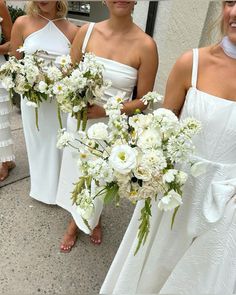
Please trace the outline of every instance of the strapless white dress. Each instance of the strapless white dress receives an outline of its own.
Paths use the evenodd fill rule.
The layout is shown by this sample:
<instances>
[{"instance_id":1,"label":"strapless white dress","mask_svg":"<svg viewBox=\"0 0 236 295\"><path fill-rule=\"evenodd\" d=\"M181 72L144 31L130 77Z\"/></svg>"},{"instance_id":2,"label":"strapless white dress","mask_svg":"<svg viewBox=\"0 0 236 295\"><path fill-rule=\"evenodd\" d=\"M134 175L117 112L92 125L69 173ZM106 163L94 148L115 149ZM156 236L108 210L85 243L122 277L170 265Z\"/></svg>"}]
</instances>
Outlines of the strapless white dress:
<instances>
[{"instance_id":1,"label":"strapless white dress","mask_svg":"<svg viewBox=\"0 0 236 295\"><path fill-rule=\"evenodd\" d=\"M2 162L11 161L15 159L15 157L13 151L13 141L11 133L10 120L10 111L11 111L10 107L9 94L3 87L0 80L0 163ZM3 55L0 55L0 66L5 63L5 59ZM1 23L3 19L0 16L0 42L1 40L1 33L2 35Z\"/></svg>"},{"instance_id":2,"label":"strapless white dress","mask_svg":"<svg viewBox=\"0 0 236 295\"><path fill-rule=\"evenodd\" d=\"M184 204L180 208L176 216L173 231L170 228L172 213L163 213L157 210L157 206L153 203L150 233L146 243L134 257L134 253L137 242L136 235L139 223L140 210L143 204L137 204L132 218L121 244L101 289L101 294L210 294L234 294L236 290L236 167L236 102L220 98L201 91L196 88L197 83L198 51L194 49L194 56L192 80L192 85L187 94L181 117L194 117L202 122L202 131L194 140L197 152L196 156L205 166L207 172L196 178L190 175L185 187L183 197Z\"/></svg>"},{"instance_id":3,"label":"strapless white dress","mask_svg":"<svg viewBox=\"0 0 236 295\"><path fill-rule=\"evenodd\" d=\"M80 177L80 172L76 164L77 154L70 147L64 149L59 183L56 203L71 213L78 227L83 231L88 234L90 233L89 229L84 223L80 215L77 210L75 205L72 205L71 194L73 187L73 183ZM112 82L112 86L106 90L104 100L99 103L101 105L105 104L108 98L117 94L118 91L126 92L125 100L130 100L132 97L133 90L136 85L137 77L137 70L134 68L124 64L115 61L100 57L96 57L99 62L104 65L105 69L103 75L105 80L109 80ZM90 227L93 229L98 223L101 212L103 208L102 202L97 198L95 202L95 214L89 221ZM69 132L76 132L77 125L77 121L73 118L69 116L67 122L67 128ZM84 40L82 51L85 52L88 41L93 29L94 23L91 22ZM96 119L88 120L87 128L93 124L99 122L107 122L107 118Z\"/></svg>"},{"instance_id":4,"label":"strapless white dress","mask_svg":"<svg viewBox=\"0 0 236 295\"><path fill-rule=\"evenodd\" d=\"M57 133L59 126L57 115L57 106L54 100L41 103L39 110L39 132L37 129L35 123L35 112L33 108L26 105L27 100L22 98L21 104L23 127L25 138L30 170L31 185L30 196L42 202L49 204L55 204L60 170L61 164L62 152L56 148L57 137ZM49 54L47 58L51 59L59 55L69 54L70 48L70 42L68 39L58 28L52 21L48 21L48 23L41 29L29 35L24 41L23 45L26 53L31 54L38 50L43 50L48 52ZM64 127L66 123L66 118L64 114L62 117Z\"/></svg>"}]
</instances>

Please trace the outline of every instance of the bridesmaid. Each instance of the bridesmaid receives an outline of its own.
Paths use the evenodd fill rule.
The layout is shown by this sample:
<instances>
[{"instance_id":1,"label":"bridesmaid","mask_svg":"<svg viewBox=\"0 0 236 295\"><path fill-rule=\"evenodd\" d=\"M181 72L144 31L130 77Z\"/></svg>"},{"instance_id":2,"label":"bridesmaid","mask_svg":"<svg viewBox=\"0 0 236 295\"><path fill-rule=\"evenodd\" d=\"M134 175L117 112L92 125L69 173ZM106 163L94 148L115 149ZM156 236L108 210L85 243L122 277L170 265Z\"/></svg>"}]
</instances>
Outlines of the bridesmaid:
<instances>
[{"instance_id":1,"label":"bridesmaid","mask_svg":"<svg viewBox=\"0 0 236 295\"><path fill-rule=\"evenodd\" d=\"M0 81L0 181L5 180L8 176L11 169L15 167L15 162L14 164L15 157L13 151L13 142L11 133L9 117L10 109L9 95L7 91L3 88ZM0 0L0 42L2 32L5 40L4 44L0 45L0 65L5 62L4 54L8 54L9 50L10 42L9 43L12 26L12 23L10 15L8 10L3 0Z\"/></svg>"},{"instance_id":2,"label":"bridesmaid","mask_svg":"<svg viewBox=\"0 0 236 295\"><path fill-rule=\"evenodd\" d=\"M131 1L128 2L107 0L106 3L110 13L110 18L102 22L96 24L92 23L88 25L83 26L77 34L73 43L71 53L74 62L78 62L81 58L83 53L88 52L92 52L97 56L97 61L104 65L104 78L112 81L112 86L107 90L103 101L96 105L91 106L88 111L89 126L96 122L105 120L105 111L103 105L109 97L116 95L118 91L125 92L124 113L131 115L137 109L143 110L145 107L139 99L145 94L153 89L158 63L158 57L156 45L152 38L143 32L138 26L133 23L132 16L132 12L134 8L135 2ZM77 179L79 175L73 155L69 148L64 150L57 199L57 204L69 211L72 215L74 220L70 222L61 244L61 251L65 252L69 252L75 243L77 236L77 228L91 235L91 241L95 244L100 244L102 239L101 226L99 220L102 209L102 202L97 199L95 206L95 215L89 222L93 231L90 233L76 209L76 206L72 206L70 197L73 186L73 182ZM68 127L69 131L76 131L76 121L70 117L68 119ZM131 101L133 90L137 84L137 94L134 100Z\"/></svg>"},{"instance_id":3,"label":"bridesmaid","mask_svg":"<svg viewBox=\"0 0 236 295\"><path fill-rule=\"evenodd\" d=\"M57 116L56 101L51 102L47 101L42 103L39 109L39 125L40 131L36 130L34 110L26 105L26 100L22 99L21 105L23 126L28 156L31 180L31 187L30 196L35 199L44 203L51 204L55 204L61 161L61 152L56 148L57 132L59 126ZM70 47L77 31L77 27L65 19L68 4L66 0L59 1L29 1L27 5L27 15L18 18L13 26L11 38L11 54L20 59L23 55L16 50L22 45L26 53L31 54L38 50L43 50L49 53L48 59L54 58L58 55L69 54Z\"/></svg>"},{"instance_id":4,"label":"bridesmaid","mask_svg":"<svg viewBox=\"0 0 236 295\"><path fill-rule=\"evenodd\" d=\"M236 294L236 288L236 145L236 11L236 1L223 1L222 18L223 39L219 44L187 52L175 64L168 80L165 97L164 106L173 111L183 119L187 117L194 117L202 122L202 131L193 139L196 147L196 157L205 168L205 172L197 177L193 177L187 169L189 176L184 188L183 203L176 216L173 229L169 229L173 212L160 212L154 203L153 208L150 232L145 245L141 247L138 253L134 257L134 251L137 244L136 236L140 211L140 202L136 208L134 214L114 260L111 266L101 290L101 294Z\"/></svg>"}]
</instances>

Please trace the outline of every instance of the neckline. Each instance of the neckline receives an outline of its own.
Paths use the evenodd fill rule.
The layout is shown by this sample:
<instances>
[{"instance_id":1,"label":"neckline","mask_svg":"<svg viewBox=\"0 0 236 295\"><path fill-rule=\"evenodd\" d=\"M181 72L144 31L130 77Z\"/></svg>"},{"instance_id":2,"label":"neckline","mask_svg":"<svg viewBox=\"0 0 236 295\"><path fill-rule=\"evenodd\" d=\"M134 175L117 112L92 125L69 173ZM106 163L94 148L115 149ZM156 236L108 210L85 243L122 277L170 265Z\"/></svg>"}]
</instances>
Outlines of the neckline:
<instances>
[{"instance_id":1,"label":"neckline","mask_svg":"<svg viewBox=\"0 0 236 295\"><path fill-rule=\"evenodd\" d=\"M126 64L120 62L110 59L102 57L96 55L96 58L104 60L118 64L126 67L131 69L136 72L137 72L139 71L135 68Z\"/></svg>"},{"instance_id":2,"label":"neckline","mask_svg":"<svg viewBox=\"0 0 236 295\"><path fill-rule=\"evenodd\" d=\"M52 23L56 21L65 19L65 17L57 18L53 19L49 19L46 17L40 14L37 15L44 19L48 21L48 22L52 22Z\"/></svg>"},{"instance_id":3,"label":"neckline","mask_svg":"<svg viewBox=\"0 0 236 295\"><path fill-rule=\"evenodd\" d=\"M67 43L68 41L70 45L71 44L70 40L67 37L54 23L55 22L49 21L47 24L40 29L36 31L35 31L30 34L24 39L24 44L25 42L25 41L33 36L38 33L42 31L48 26L52 24L57 30L67 41Z\"/></svg>"},{"instance_id":4,"label":"neckline","mask_svg":"<svg viewBox=\"0 0 236 295\"><path fill-rule=\"evenodd\" d=\"M192 90L192 89L198 92L199 93L207 95L218 100L223 102L224 101L228 102L229 103L236 103L236 100L228 99L224 98L211 94L208 93L200 90L196 87L192 86L191 86L188 91L188 92Z\"/></svg>"}]
</instances>

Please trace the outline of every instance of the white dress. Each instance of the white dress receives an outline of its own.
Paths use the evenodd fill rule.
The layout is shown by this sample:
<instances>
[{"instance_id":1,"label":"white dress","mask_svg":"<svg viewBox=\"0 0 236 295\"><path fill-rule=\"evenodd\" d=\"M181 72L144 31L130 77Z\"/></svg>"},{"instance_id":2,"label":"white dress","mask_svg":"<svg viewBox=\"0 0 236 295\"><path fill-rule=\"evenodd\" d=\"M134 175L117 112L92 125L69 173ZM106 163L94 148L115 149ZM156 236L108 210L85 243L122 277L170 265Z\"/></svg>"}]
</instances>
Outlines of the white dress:
<instances>
[{"instance_id":1,"label":"white dress","mask_svg":"<svg viewBox=\"0 0 236 295\"><path fill-rule=\"evenodd\" d=\"M73 184L79 177L80 173L76 165L76 154L71 148L65 148L63 152L63 157L58 190L57 199L56 201L58 205L69 211L72 215L78 227L84 232L89 234L90 232L88 228L84 223L80 215L77 210L75 205L72 206L71 195L73 188ZM137 78L137 70L134 68L118 62L97 56L97 60L102 64L103 64L105 69L103 74L104 78L111 81L112 85L105 93L104 101L98 102L102 106L110 96L116 95L118 91L126 92L125 100L130 100L132 97L133 90L136 84ZM93 229L98 223L101 212L103 208L102 202L98 199L95 200L95 214L89 221L90 227ZM95 23L91 23L85 37L82 48L82 52L84 53ZM77 122L74 118L68 117L67 128L69 132L76 132ZM88 127L97 122L106 122L107 118L102 118L98 119L92 119L88 121L87 126Z\"/></svg>"},{"instance_id":2,"label":"white dress","mask_svg":"<svg viewBox=\"0 0 236 295\"><path fill-rule=\"evenodd\" d=\"M37 129L35 123L35 112L33 108L26 105L27 100L22 98L21 104L23 127L29 163L31 182L31 187L30 196L42 202L49 204L55 204L60 170L62 154L61 151L56 148L57 137L57 133L59 126L57 115L57 105L55 100L41 103L39 110L39 132ZM67 37L60 31L53 21L48 21L48 23L41 29L29 35L24 41L23 45L26 53L31 54L38 50L43 50L49 53L48 59L52 59L59 55L69 54L71 44ZM67 119L63 117L64 127Z\"/></svg>"},{"instance_id":3,"label":"white dress","mask_svg":"<svg viewBox=\"0 0 236 295\"><path fill-rule=\"evenodd\" d=\"M138 203L125 235L108 273L101 289L101 294L197 294L231 294L236 292L236 197L236 102L224 99L208 94L197 89L198 50L194 50L194 55L192 79L192 86L188 91L182 112L181 118L192 116L202 122L202 131L194 140L197 152L197 158L206 164L206 173L196 178L190 175L184 190L184 202L176 216L173 231L170 228L172 213L163 213L157 210L157 205L153 204L153 212L151 222L151 229L145 245L141 248L135 257L134 253L137 242L136 235L137 231L139 214L142 204Z\"/></svg>"},{"instance_id":4,"label":"white dress","mask_svg":"<svg viewBox=\"0 0 236 295\"><path fill-rule=\"evenodd\" d=\"M9 93L5 90L0 81L0 163L8 161L13 161L15 158L13 151L13 139L12 139L9 116L10 116L10 108ZM0 55L0 66L5 63L5 59L3 55ZM1 28L1 24L0 27L0 41L1 39L1 35L2 31ZM3 20L0 16L0 24Z\"/></svg>"}]
</instances>

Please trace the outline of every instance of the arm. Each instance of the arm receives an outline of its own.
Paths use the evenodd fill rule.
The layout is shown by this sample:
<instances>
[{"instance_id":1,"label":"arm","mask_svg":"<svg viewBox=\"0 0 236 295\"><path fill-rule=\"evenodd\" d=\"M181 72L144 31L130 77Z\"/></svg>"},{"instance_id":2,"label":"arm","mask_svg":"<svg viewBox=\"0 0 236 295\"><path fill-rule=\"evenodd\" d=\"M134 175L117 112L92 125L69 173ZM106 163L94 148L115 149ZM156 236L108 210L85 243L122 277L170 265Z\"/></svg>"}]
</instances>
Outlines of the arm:
<instances>
[{"instance_id":1,"label":"arm","mask_svg":"<svg viewBox=\"0 0 236 295\"><path fill-rule=\"evenodd\" d=\"M132 115L136 109L143 111L146 107L140 99L146 94L150 91L152 91L154 86L157 71L159 62L158 57L158 53L156 45L152 38L148 38L146 43L141 50L142 55L141 56L141 61L140 66L138 70L137 89L137 95L135 99L131 101L124 104L123 112L128 115Z\"/></svg>"},{"instance_id":2,"label":"arm","mask_svg":"<svg viewBox=\"0 0 236 295\"><path fill-rule=\"evenodd\" d=\"M178 59L171 72L168 79L166 89L164 102L163 107L171 110L178 116L179 116L184 103L186 94L188 90L191 86L192 66L192 52L190 51L183 55Z\"/></svg>"},{"instance_id":3,"label":"arm","mask_svg":"<svg viewBox=\"0 0 236 295\"><path fill-rule=\"evenodd\" d=\"M88 28L88 24L87 24L78 29L78 30L76 34L71 47L71 51L70 53L73 64L79 63L82 57L82 46L84 38Z\"/></svg>"},{"instance_id":4,"label":"arm","mask_svg":"<svg viewBox=\"0 0 236 295\"><path fill-rule=\"evenodd\" d=\"M1 22L3 34L6 42L2 45L0 45L0 54L7 54L9 50L10 42L9 43L11 33L12 25L11 17L5 4L3 1L0 1L0 15L3 19L2 24Z\"/></svg>"},{"instance_id":5,"label":"arm","mask_svg":"<svg viewBox=\"0 0 236 295\"><path fill-rule=\"evenodd\" d=\"M19 59L22 58L22 53L18 52L17 49L18 49L23 45L24 39L23 31L25 19L26 16L21 16L23 17L18 17L13 26L11 34L10 49L10 55L14 55L15 57Z\"/></svg>"}]
</instances>

